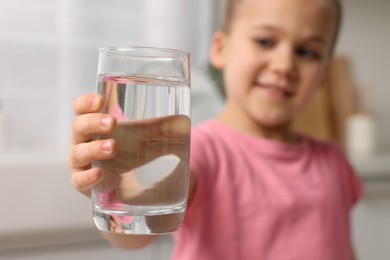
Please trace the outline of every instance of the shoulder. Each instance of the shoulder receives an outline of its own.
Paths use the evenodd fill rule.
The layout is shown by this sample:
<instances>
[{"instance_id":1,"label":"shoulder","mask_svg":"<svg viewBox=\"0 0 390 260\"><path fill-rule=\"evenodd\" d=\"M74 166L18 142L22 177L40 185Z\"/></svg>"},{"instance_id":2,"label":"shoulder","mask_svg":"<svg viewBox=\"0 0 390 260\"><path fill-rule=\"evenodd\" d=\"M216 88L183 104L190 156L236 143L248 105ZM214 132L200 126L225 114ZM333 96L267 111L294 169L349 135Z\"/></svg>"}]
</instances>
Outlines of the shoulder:
<instances>
[{"instance_id":1,"label":"shoulder","mask_svg":"<svg viewBox=\"0 0 390 260\"><path fill-rule=\"evenodd\" d=\"M308 151L312 159L318 163L322 165L326 165L327 168L332 170L334 173L339 172L349 171L353 171L349 161L345 153L341 147L335 141L329 140L325 140L306 136L305 139L308 145Z\"/></svg>"},{"instance_id":2,"label":"shoulder","mask_svg":"<svg viewBox=\"0 0 390 260\"><path fill-rule=\"evenodd\" d=\"M197 176L199 181L203 183L212 183L222 175L225 173L222 169L226 169L227 164L229 164L238 159L233 155L237 154L237 141L229 131L229 129L215 119L208 120L200 124L191 130L191 132L190 168Z\"/></svg>"},{"instance_id":3,"label":"shoulder","mask_svg":"<svg viewBox=\"0 0 390 260\"><path fill-rule=\"evenodd\" d=\"M190 157L191 167L196 168L197 171L200 166L203 167L208 164L214 164L219 148L220 144L219 137L219 131L216 129L217 125L213 120L208 120L202 123L201 123L195 127L191 130L191 148Z\"/></svg>"},{"instance_id":4,"label":"shoulder","mask_svg":"<svg viewBox=\"0 0 390 260\"><path fill-rule=\"evenodd\" d=\"M202 123L201 123L195 127L191 130L191 160L199 157L203 161L211 157L215 157L219 150L222 144L222 140L221 136L224 135L218 124L213 120L208 120Z\"/></svg>"},{"instance_id":5,"label":"shoulder","mask_svg":"<svg viewBox=\"0 0 390 260\"><path fill-rule=\"evenodd\" d=\"M200 137L209 138L212 134L212 129L214 124L214 120L210 119L210 120L205 121L195 126L191 129L191 139L196 139Z\"/></svg>"},{"instance_id":6,"label":"shoulder","mask_svg":"<svg viewBox=\"0 0 390 260\"><path fill-rule=\"evenodd\" d=\"M343 150L336 142L330 141L326 141L318 139L311 137L305 137L309 143L312 150L312 156L317 156L317 161L320 161L322 166L327 169L328 169L327 173L337 177L340 182L346 195L348 205L350 206L354 205L363 194L363 184L359 177L354 168L349 161L347 156Z\"/></svg>"},{"instance_id":7,"label":"shoulder","mask_svg":"<svg viewBox=\"0 0 390 260\"><path fill-rule=\"evenodd\" d=\"M322 155L340 157L340 156L344 158L345 157L344 153L342 149L335 141L319 139L314 137L308 136L302 136L308 144L313 155Z\"/></svg>"},{"instance_id":8,"label":"shoulder","mask_svg":"<svg viewBox=\"0 0 390 260\"><path fill-rule=\"evenodd\" d=\"M214 144L216 145L221 142L221 138L224 134L223 128L221 128L219 124L214 119L210 119L199 124L193 128L192 127L191 134L191 146L198 146L204 149L206 148L210 148Z\"/></svg>"}]
</instances>

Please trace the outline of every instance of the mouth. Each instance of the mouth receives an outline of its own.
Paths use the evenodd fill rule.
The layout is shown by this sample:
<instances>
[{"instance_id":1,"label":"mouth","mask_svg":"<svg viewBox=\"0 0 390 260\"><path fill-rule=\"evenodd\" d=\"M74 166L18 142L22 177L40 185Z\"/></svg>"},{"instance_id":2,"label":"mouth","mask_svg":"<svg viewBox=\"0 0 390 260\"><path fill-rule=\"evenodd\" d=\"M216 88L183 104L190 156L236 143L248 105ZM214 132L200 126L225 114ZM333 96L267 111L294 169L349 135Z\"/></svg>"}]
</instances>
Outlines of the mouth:
<instances>
[{"instance_id":1,"label":"mouth","mask_svg":"<svg viewBox=\"0 0 390 260\"><path fill-rule=\"evenodd\" d=\"M256 86L257 86L262 89L263 89L269 93L272 97L279 98L291 98L295 95L295 91L290 88L290 87L282 85L271 84L265 83L257 83Z\"/></svg>"}]
</instances>

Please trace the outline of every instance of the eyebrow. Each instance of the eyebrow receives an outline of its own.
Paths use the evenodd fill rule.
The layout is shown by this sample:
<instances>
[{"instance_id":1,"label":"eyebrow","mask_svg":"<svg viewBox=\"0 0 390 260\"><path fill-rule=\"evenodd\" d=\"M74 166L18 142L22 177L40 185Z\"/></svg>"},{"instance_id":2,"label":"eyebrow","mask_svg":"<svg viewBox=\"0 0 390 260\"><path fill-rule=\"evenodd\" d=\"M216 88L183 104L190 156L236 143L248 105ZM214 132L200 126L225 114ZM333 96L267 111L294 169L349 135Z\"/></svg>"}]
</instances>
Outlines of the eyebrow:
<instances>
[{"instance_id":1,"label":"eyebrow","mask_svg":"<svg viewBox=\"0 0 390 260\"><path fill-rule=\"evenodd\" d=\"M320 36L316 35L312 35L314 36L309 36L308 39L308 41L315 42L322 45L326 45L326 42L324 38Z\"/></svg>"},{"instance_id":2,"label":"eyebrow","mask_svg":"<svg viewBox=\"0 0 390 260\"><path fill-rule=\"evenodd\" d=\"M314 35L310 35L307 37L305 37L305 39L311 42L315 42L322 45L326 45L326 40L322 37L316 34L312 34ZM276 31L283 32L283 30L277 27L270 25L258 25L254 26L254 29L261 29L271 31Z\"/></svg>"}]
</instances>

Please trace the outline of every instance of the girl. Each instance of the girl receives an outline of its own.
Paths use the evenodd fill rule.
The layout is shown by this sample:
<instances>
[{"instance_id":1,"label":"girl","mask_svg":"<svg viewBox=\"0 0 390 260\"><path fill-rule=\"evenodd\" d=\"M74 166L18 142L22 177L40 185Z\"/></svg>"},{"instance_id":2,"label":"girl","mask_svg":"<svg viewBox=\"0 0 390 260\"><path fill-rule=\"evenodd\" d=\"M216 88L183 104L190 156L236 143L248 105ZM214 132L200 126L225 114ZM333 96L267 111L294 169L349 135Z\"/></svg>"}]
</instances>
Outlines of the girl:
<instances>
[{"instance_id":1,"label":"girl","mask_svg":"<svg viewBox=\"0 0 390 260\"><path fill-rule=\"evenodd\" d=\"M340 260L353 259L350 232L349 213L361 194L361 183L342 153L336 146L292 131L291 124L295 117L310 100L325 76L337 37L341 16L340 3L334 0L232 0L228 2L225 24L222 31L216 32L212 44L210 59L212 64L223 71L227 100L223 111L217 118L204 122L192 130L191 145L191 170L189 202L185 218L180 228L174 235L176 242L172 258L181 260L192 259L265 259L278 260L293 259ZM73 148L69 157L73 186L89 197L91 187L100 181L102 174L99 169L90 167L91 161L115 156L116 146L115 140L91 141L92 135L112 132L115 127L115 119L107 115L99 114L103 102L101 97L95 94L80 96L74 103L76 117L73 126ZM155 236L134 236L111 233L102 234L114 245L125 248L139 248L154 241Z\"/></svg>"}]
</instances>

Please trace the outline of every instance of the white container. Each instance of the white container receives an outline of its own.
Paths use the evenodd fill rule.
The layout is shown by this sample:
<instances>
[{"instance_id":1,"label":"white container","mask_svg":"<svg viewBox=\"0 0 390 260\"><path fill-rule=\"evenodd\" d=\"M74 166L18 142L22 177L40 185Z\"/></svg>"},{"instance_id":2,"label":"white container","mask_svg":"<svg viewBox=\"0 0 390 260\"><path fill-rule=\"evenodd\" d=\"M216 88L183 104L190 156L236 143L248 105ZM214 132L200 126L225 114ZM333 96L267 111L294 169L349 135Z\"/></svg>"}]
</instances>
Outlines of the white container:
<instances>
[{"instance_id":1,"label":"white container","mask_svg":"<svg viewBox=\"0 0 390 260\"><path fill-rule=\"evenodd\" d=\"M346 130L346 147L348 154L353 157L367 157L372 156L376 152L377 148L377 143L376 124L375 119L372 115L368 114L361 113L350 116L347 121Z\"/></svg>"}]
</instances>

